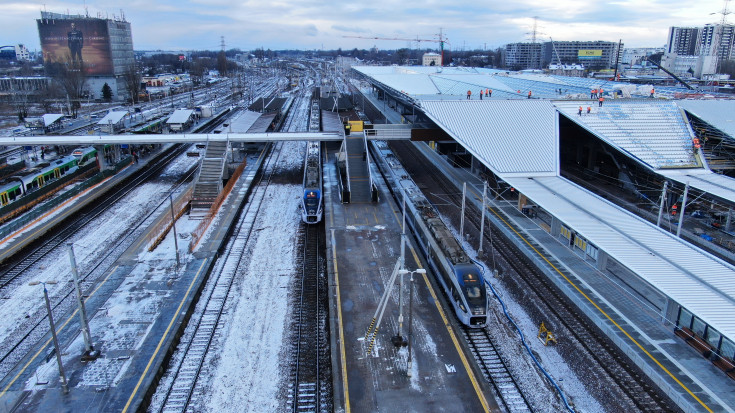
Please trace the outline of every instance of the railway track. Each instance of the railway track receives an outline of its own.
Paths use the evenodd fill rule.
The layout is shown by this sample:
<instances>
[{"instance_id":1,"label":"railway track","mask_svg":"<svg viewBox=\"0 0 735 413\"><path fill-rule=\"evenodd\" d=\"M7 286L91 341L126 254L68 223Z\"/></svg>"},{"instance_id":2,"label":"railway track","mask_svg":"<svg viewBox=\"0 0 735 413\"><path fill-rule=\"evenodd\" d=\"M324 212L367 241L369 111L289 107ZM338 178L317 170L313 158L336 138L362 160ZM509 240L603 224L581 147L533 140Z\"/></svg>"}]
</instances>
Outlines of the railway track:
<instances>
[{"instance_id":1,"label":"railway track","mask_svg":"<svg viewBox=\"0 0 735 413\"><path fill-rule=\"evenodd\" d=\"M559 325L564 327L566 335L573 337L576 346L584 349L584 356L572 351L569 356L579 360L567 360L572 364L580 366L579 359L584 357L591 362L581 367L609 377L611 384L615 382L615 389L609 387L601 389L607 393L615 392L627 399L611 398L611 403L619 403L623 411L633 407L646 412L663 412L680 411L677 407L653 385L647 377L609 340L607 336L584 315L527 257L508 240L502 232L490 225L486 227L485 240L493 249L492 254L503 260L505 266L513 270L512 275L504 277L504 281L510 284L522 301L528 303L527 308L536 306L536 313L544 315L546 323L559 332ZM428 187L440 185L443 191L459 205L462 201L459 192L447 178L433 168L426 168L427 162L421 162L423 175L422 179ZM480 211L468 202L467 219L465 232L474 232L474 237L479 237ZM398 144L398 153L402 154L401 159L409 159L406 155L411 152L413 159L422 159L423 155L404 144ZM562 264L551 257L545 257L557 268L565 268ZM536 250L543 251L543 246L529 240ZM448 216L459 219L456 207L454 212L448 212ZM490 208L491 213L502 214L498 209Z\"/></svg>"},{"instance_id":2,"label":"railway track","mask_svg":"<svg viewBox=\"0 0 735 413\"><path fill-rule=\"evenodd\" d=\"M185 151L186 147L182 145L176 145L163 156L159 161L147 168L142 168L139 172L109 195L104 202L97 202L90 208L70 219L65 221L55 233L44 238L43 242L34 247L20 259L11 264L7 265L0 275L0 292L33 265L68 239L87 224L102 214L113 204L127 195L139 185L160 172L168 162L174 159Z\"/></svg>"},{"instance_id":3,"label":"railway track","mask_svg":"<svg viewBox=\"0 0 735 413\"><path fill-rule=\"evenodd\" d=\"M543 297L545 314L554 314L555 322L563 325L571 336L585 349L587 354L595 360L597 365L618 384L619 388L640 411L649 412L668 412L677 410L648 380L616 346L595 326L587 318L574 308L572 303L534 266L529 264L527 258L519 251L511 245L509 241L494 230L492 234L495 244L500 247L507 262L516 272L526 274L518 283L534 292L536 296ZM539 251L543 250L543 246L529 240L532 246ZM564 267L553 258L550 262L559 269Z\"/></svg>"},{"instance_id":4,"label":"railway track","mask_svg":"<svg viewBox=\"0 0 735 413\"><path fill-rule=\"evenodd\" d=\"M316 225L305 225L302 272L295 304L294 324L292 328L294 334L291 351L290 381L288 392L289 411L297 412L332 412L331 371L329 359L329 340L327 334L326 284L324 279L323 262L321 256L324 240L324 227L321 223Z\"/></svg>"},{"instance_id":5,"label":"railway track","mask_svg":"<svg viewBox=\"0 0 735 413\"><path fill-rule=\"evenodd\" d=\"M491 383L503 405L508 412L533 412L532 408L508 368L500 352L494 344L492 338L486 329L472 329L463 327L462 332L465 339L470 346L470 350L475 358L486 380Z\"/></svg>"},{"instance_id":6,"label":"railway track","mask_svg":"<svg viewBox=\"0 0 735 413\"><path fill-rule=\"evenodd\" d=\"M14 335L12 342L7 341L1 346L0 365L0 377L4 376L24 355L29 345L36 342L48 332L47 312L39 310L20 323L17 330L20 334ZM147 226L158 208L155 208L119 241L115 247L110 248L105 256L98 259L96 265L88 271L81 275L80 283L83 291L88 291L93 284L90 280L110 263L114 257L126 248L136 230ZM56 318L68 313L75 305L73 298L74 290L70 288L67 293L60 297L53 297L52 310ZM99 211L93 213L88 211L82 219L65 227L64 232L66 239L76 231L83 230L83 225L103 212ZM16 275L14 280L1 291L11 290L13 285L21 283L23 276ZM111 208L115 201L107 203L100 203L92 210L95 211L99 208ZM123 195L129 193L128 185L124 185L118 192L122 191ZM55 240L53 244L58 247L64 240ZM155 174L160 169L154 167L150 173ZM162 161L163 165L167 163L169 159ZM41 258L35 256L31 259L37 260ZM71 227L73 231L68 232ZM26 268L32 264L24 266Z\"/></svg>"},{"instance_id":7,"label":"railway track","mask_svg":"<svg viewBox=\"0 0 735 413\"><path fill-rule=\"evenodd\" d=\"M170 378L163 381L157 392L163 394L162 401L155 411L168 413L173 412L198 411L197 402L204 399L203 389L198 382L206 357L219 330L219 322L229 298L236 275L240 275L240 265L245 255L245 248L253 232L255 222L273 176L283 143L278 142L259 177L226 248L227 254L217 262L215 270L208 280L201 298L178 347L179 354L173 358L169 366Z\"/></svg>"}]
</instances>

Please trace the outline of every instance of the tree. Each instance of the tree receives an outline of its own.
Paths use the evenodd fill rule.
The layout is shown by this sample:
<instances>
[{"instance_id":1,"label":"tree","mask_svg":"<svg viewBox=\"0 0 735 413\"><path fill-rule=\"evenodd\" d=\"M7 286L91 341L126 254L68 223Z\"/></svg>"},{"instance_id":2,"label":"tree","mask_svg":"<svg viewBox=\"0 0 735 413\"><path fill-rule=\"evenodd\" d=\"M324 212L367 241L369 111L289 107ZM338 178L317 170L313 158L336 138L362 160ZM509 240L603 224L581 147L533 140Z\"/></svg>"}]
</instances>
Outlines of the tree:
<instances>
[{"instance_id":1,"label":"tree","mask_svg":"<svg viewBox=\"0 0 735 413\"><path fill-rule=\"evenodd\" d=\"M83 61L72 61L68 55L66 62L51 62L46 64L46 70L49 75L60 87L66 95L69 105L69 110L72 117L76 118L81 105L80 101L85 91L87 77Z\"/></svg>"},{"instance_id":2,"label":"tree","mask_svg":"<svg viewBox=\"0 0 735 413\"><path fill-rule=\"evenodd\" d=\"M228 62L224 51L222 51L218 54L217 59L217 68L221 77L223 77L227 75L228 66L227 63Z\"/></svg>"},{"instance_id":3,"label":"tree","mask_svg":"<svg viewBox=\"0 0 735 413\"><path fill-rule=\"evenodd\" d=\"M199 85L203 80L204 75L206 71L205 66L201 59L197 59L197 60L193 62L190 66L189 70L189 74L194 85Z\"/></svg>"},{"instance_id":4,"label":"tree","mask_svg":"<svg viewBox=\"0 0 735 413\"><path fill-rule=\"evenodd\" d=\"M139 99L139 95L142 88L141 84L142 80L142 75L138 71L134 63L127 67L123 73L123 78L125 83L126 89L130 96L131 102L134 104L138 103Z\"/></svg>"},{"instance_id":5,"label":"tree","mask_svg":"<svg viewBox=\"0 0 735 413\"><path fill-rule=\"evenodd\" d=\"M109 101L112 99L112 88L105 82L102 88L101 92L104 100Z\"/></svg>"}]
</instances>

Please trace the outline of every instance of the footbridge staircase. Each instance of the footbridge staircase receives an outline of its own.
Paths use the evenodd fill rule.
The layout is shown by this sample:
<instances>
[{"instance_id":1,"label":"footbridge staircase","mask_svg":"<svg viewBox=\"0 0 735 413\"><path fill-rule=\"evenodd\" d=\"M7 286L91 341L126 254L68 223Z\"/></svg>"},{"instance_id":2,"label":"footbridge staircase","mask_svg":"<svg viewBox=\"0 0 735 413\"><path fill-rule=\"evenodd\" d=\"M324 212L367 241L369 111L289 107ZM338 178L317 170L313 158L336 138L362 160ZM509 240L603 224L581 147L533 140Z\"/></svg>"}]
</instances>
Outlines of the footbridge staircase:
<instances>
[{"instance_id":1,"label":"footbridge staircase","mask_svg":"<svg viewBox=\"0 0 735 413\"><path fill-rule=\"evenodd\" d=\"M225 170L226 160L226 152L229 142L227 141L208 141L204 157L201 162L198 176L195 185L190 205L191 209L190 215L193 219L197 217L201 218L205 216L223 188L223 175Z\"/></svg>"}]
</instances>

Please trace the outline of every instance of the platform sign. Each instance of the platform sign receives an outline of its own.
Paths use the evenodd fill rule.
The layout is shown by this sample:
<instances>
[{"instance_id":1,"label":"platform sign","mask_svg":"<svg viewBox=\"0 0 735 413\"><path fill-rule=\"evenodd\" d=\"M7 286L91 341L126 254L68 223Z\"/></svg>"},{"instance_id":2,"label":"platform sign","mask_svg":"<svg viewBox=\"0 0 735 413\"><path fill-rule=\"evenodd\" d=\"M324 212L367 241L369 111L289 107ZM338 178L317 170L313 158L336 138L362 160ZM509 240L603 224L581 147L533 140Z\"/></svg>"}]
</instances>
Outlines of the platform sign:
<instances>
[{"instance_id":1,"label":"platform sign","mask_svg":"<svg viewBox=\"0 0 735 413\"><path fill-rule=\"evenodd\" d=\"M82 64L87 75L113 75L113 63L111 55L110 38L106 20L87 18L77 19L38 19L37 21L43 56L45 63Z\"/></svg>"},{"instance_id":2,"label":"platform sign","mask_svg":"<svg viewBox=\"0 0 735 413\"><path fill-rule=\"evenodd\" d=\"M583 60L601 59L602 57L602 50L600 49L582 49L578 50L578 59Z\"/></svg>"}]
</instances>

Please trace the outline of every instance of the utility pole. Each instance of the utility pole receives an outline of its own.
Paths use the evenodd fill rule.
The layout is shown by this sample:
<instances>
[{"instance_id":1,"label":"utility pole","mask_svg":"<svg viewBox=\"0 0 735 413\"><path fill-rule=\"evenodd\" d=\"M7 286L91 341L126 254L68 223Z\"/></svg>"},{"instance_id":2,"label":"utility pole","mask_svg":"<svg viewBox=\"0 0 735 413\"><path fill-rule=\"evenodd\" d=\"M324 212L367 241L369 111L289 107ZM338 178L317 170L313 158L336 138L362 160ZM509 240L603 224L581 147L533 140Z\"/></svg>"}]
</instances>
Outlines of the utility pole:
<instances>
[{"instance_id":1,"label":"utility pole","mask_svg":"<svg viewBox=\"0 0 735 413\"><path fill-rule=\"evenodd\" d=\"M78 304L80 316L81 329L85 345L85 356L89 356L93 350L90 331L85 307L81 290L79 283L78 271L73 248L73 245L70 241L67 245L73 278Z\"/></svg>"},{"instance_id":2,"label":"utility pole","mask_svg":"<svg viewBox=\"0 0 735 413\"><path fill-rule=\"evenodd\" d=\"M666 190L667 192L668 181L665 181L663 186L660 204L659 212L657 222L657 227L660 227L661 222L665 204Z\"/></svg>"}]
</instances>

